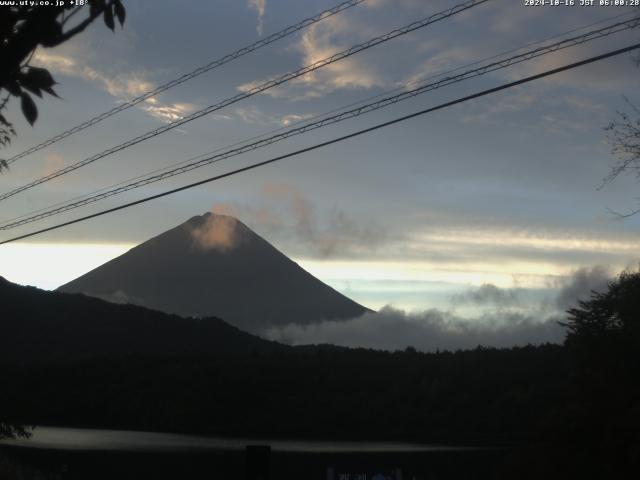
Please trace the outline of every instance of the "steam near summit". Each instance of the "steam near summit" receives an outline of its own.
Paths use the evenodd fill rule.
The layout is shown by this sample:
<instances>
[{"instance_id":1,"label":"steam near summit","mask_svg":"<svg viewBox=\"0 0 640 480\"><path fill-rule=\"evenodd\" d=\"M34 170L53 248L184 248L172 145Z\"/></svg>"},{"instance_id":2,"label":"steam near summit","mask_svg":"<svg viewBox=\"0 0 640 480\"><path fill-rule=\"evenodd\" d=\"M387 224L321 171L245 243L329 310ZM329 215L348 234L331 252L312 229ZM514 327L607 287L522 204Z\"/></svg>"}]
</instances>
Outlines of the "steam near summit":
<instances>
[{"instance_id":1,"label":"steam near summit","mask_svg":"<svg viewBox=\"0 0 640 480\"><path fill-rule=\"evenodd\" d=\"M191 233L197 246L204 250L208 250L213 249L221 252L225 252L234 248L240 240L236 234L237 220L231 216L211 214L207 216L203 224L193 228Z\"/></svg>"}]
</instances>

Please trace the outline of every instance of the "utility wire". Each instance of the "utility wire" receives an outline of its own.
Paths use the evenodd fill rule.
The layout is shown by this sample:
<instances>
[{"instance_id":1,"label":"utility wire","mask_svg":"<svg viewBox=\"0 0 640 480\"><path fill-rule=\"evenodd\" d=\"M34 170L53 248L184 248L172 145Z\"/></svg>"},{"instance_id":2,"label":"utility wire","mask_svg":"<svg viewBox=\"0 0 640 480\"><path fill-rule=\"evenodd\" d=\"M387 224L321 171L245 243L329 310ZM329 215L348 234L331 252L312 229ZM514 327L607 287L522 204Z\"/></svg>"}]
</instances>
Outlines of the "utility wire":
<instances>
[{"instance_id":1,"label":"utility wire","mask_svg":"<svg viewBox=\"0 0 640 480\"><path fill-rule=\"evenodd\" d=\"M365 1L366 0L350 0L286 28L237 51L220 58L179 77L118 106L86 121L43 142L7 159L8 165L23 157L47 147L71 135L87 128L107 118L133 106L204 73L230 62L242 56L283 38ZM601 23L630 14L626 12L609 18L597 21L586 26L580 27L531 44L535 44L549 40ZM70 19L80 9L76 9L66 20ZM519 49L514 49L499 54L504 55ZM378 95L383 95L403 88L389 91ZM476 63L489 60L490 59L486 58Z\"/></svg>"},{"instance_id":2,"label":"utility wire","mask_svg":"<svg viewBox=\"0 0 640 480\"><path fill-rule=\"evenodd\" d=\"M294 25L289 26L254 43L197 68L190 72L157 87L88 120L45 141L7 159L6 164L10 165L19 159L53 144L65 138L92 126L120 112L128 109L167 90L190 80L198 76L235 60L245 55L268 45L293 34L327 18L362 3L367 0L350 0L341 3L329 9L325 10Z\"/></svg>"},{"instance_id":3,"label":"utility wire","mask_svg":"<svg viewBox=\"0 0 640 480\"><path fill-rule=\"evenodd\" d=\"M267 146L291 137L305 133L336 123L372 112L430 91L505 68L567 48L578 45L622 31L637 27L640 23L640 16L632 19L620 22L545 46L530 50L496 62L452 76L391 96L297 127L276 134L226 151L203 158L196 157L194 161L176 167L106 191L52 208L27 217L8 222L0 226L0 230L8 230L77 208L147 185L208 165Z\"/></svg>"},{"instance_id":4,"label":"utility wire","mask_svg":"<svg viewBox=\"0 0 640 480\"><path fill-rule=\"evenodd\" d=\"M184 124L219 110L246 98L253 96L336 62L378 45L445 19L484 3L490 0L469 0L460 4L379 36L294 71L263 83L246 91L177 120L92 156L4 194L0 195L0 201L4 200L24 191L85 166L107 156L173 129Z\"/></svg>"},{"instance_id":5,"label":"utility wire","mask_svg":"<svg viewBox=\"0 0 640 480\"><path fill-rule=\"evenodd\" d=\"M337 112L401 91L406 90L407 86L400 86L362 99L340 107L315 115L308 119L300 120L287 125L251 137L186 159L179 162L144 173L75 197L71 199L55 203L49 206L30 211L4 221L8 223L43 212L58 206L66 205L126 184L153 174L165 171L177 166L185 164L229 148L235 147L285 130L289 127L311 122ZM491 56L441 72L426 77L423 82L448 75L507 55L535 45L540 45L552 40L560 38L573 33L623 17L635 15L634 13L625 12L613 16L598 20L589 24L574 28L570 30L528 43L516 48L507 50Z\"/></svg>"},{"instance_id":6,"label":"utility wire","mask_svg":"<svg viewBox=\"0 0 640 480\"><path fill-rule=\"evenodd\" d=\"M393 93L406 90L407 86L401 86L362 99L340 107L318 114L306 119L293 122L289 125L283 126L251 137L189 158L121 181L104 187L43 208L36 209L6 220L6 224L53 208L71 203L89 197L143 178L208 156L228 148L234 147L281 132L292 126L305 124L349 108L366 103ZM517 48L512 49L442 72L427 76L423 82L448 75L507 55L535 45L540 45L552 40L598 25L623 17L635 15L633 13L626 12L599 20L583 26L531 42Z\"/></svg>"},{"instance_id":7,"label":"utility wire","mask_svg":"<svg viewBox=\"0 0 640 480\"><path fill-rule=\"evenodd\" d=\"M566 65L482 91L428 108L339 137L257 163L240 168L183 186L92 214L3 241L0 241L0 245L31 237L40 234L121 210L153 200L209 183L282 160L292 157L368 133L433 112L501 91L559 73L625 53L635 50L640 48L640 42L627 47L615 50L577 62Z\"/></svg>"}]
</instances>

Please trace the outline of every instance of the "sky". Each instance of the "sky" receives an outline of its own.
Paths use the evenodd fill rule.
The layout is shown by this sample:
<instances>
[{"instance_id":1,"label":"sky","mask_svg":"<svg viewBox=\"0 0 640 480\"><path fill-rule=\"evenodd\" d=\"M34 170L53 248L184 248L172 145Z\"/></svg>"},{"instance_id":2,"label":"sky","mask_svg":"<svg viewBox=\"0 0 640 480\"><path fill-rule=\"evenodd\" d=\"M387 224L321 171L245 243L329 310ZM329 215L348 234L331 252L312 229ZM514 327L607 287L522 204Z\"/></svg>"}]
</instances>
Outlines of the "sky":
<instances>
[{"instance_id":1,"label":"sky","mask_svg":"<svg viewBox=\"0 0 640 480\"><path fill-rule=\"evenodd\" d=\"M0 247L0 275L17 282L52 289L199 213L215 211L234 215L321 280L372 309L381 309L379 338L389 338L384 318L400 319L411 327L456 322L472 330L497 318L505 325L522 325L561 316L565 304L557 300L571 290L573 302L625 268L636 268L640 257L639 216L622 219L613 213L636 209L639 186L634 178L624 177L599 189L615 161L604 128L638 98L640 71L628 54L469 102L136 207ZM448 71L598 22L633 11L618 7L551 6L525 7L522 1L494 0L240 102L2 202L1 222L97 190L387 92L410 88ZM32 63L51 69L61 98L38 99L40 115L33 129L24 120L15 101L7 111L19 134L3 153L6 158L165 82L338 3L334 1L259 0L183 1L127 1L127 23L114 34L99 22L61 47L37 50ZM172 89L140 105L22 159L0 176L0 190L9 190L273 78L456 4L452 1L366 0L361 4L260 50ZM431 92L401 103L58 216L2 233L3 240L282 154L538 72L638 42L637 28ZM330 339L346 332L329 330L272 332L275 339ZM558 332L543 331L536 338L557 338Z\"/></svg>"}]
</instances>

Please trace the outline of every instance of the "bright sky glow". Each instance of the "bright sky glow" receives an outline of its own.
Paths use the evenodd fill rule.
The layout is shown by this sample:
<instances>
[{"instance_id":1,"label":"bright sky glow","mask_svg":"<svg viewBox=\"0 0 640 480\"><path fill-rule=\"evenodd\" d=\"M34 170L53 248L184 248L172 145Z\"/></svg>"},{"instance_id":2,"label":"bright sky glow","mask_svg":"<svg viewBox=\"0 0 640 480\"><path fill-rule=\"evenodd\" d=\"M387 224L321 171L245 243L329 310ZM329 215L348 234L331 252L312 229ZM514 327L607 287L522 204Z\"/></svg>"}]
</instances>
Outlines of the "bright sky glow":
<instances>
[{"instance_id":1,"label":"bright sky glow","mask_svg":"<svg viewBox=\"0 0 640 480\"><path fill-rule=\"evenodd\" d=\"M3 246L0 250L1 275L15 283L36 286L43 289L54 289L119 255L130 249L134 245L114 244L50 244L16 243Z\"/></svg>"}]
</instances>

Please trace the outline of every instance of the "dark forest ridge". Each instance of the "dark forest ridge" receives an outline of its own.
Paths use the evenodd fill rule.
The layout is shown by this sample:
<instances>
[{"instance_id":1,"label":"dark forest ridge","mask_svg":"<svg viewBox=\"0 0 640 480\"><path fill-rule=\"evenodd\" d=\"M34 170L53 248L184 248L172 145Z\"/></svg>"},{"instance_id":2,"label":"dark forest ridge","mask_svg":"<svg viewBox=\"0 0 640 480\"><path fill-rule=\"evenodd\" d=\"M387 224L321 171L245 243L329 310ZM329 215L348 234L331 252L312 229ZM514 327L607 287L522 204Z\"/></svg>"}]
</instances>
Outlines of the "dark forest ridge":
<instances>
[{"instance_id":1,"label":"dark forest ridge","mask_svg":"<svg viewBox=\"0 0 640 480\"><path fill-rule=\"evenodd\" d=\"M238 220L230 216L208 213L194 218L141 244L122 255L59 288L60 292L81 293L120 303L131 303L178 315L199 317L216 316L246 331L259 333L270 326L280 326L293 323L308 324L326 320L345 320L363 315L367 309L346 297L311 275Z\"/></svg>"},{"instance_id":2,"label":"dark forest ridge","mask_svg":"<svg viewBox=\"0 0 640 480\"><path fill-rule=\"evenodd\" d=\"M0 322L0 337L3 345L0 351L0 362L12 362L65 361L94 357L138 354L163 355L192 354L246 354L259 351L281 350L288 347L250 335L214 317L200 319L184 318L132 305L117 305L99 299L77 294L65 294L16 285L0 277L0 298L2 305L2 318Z\"/></svg>"}]
</instances>

